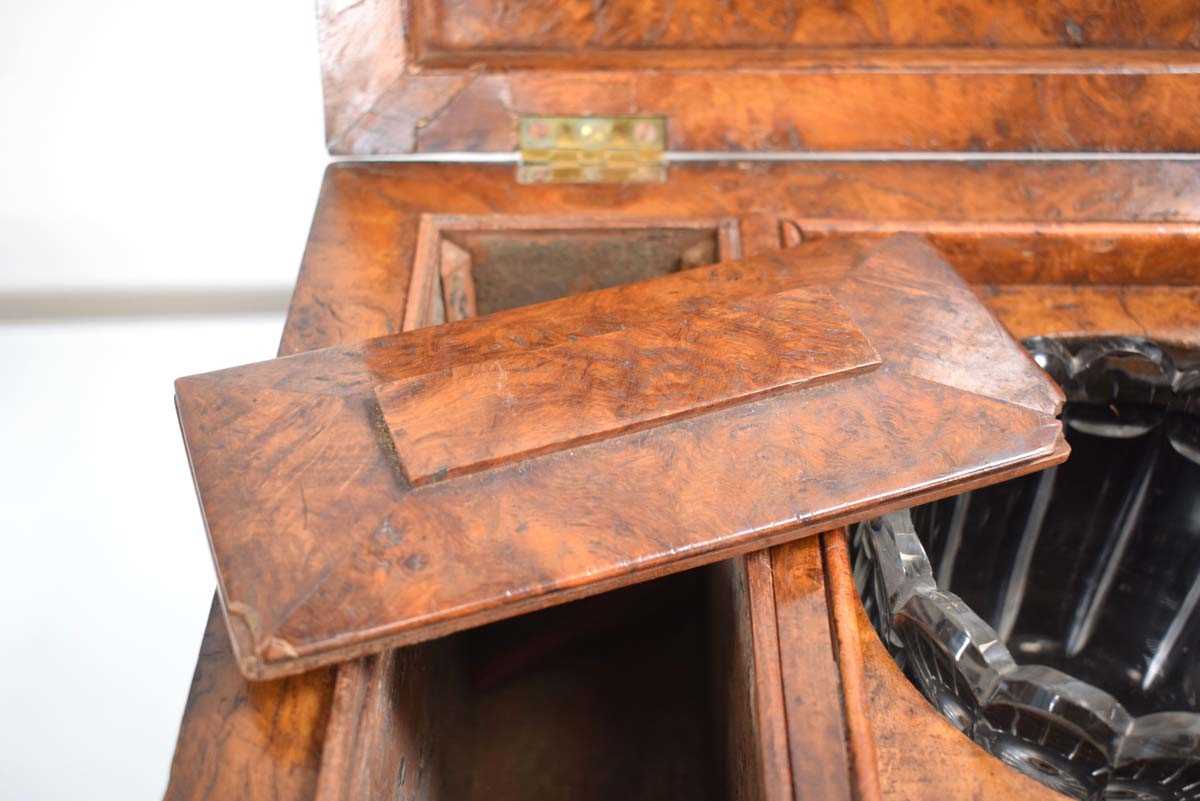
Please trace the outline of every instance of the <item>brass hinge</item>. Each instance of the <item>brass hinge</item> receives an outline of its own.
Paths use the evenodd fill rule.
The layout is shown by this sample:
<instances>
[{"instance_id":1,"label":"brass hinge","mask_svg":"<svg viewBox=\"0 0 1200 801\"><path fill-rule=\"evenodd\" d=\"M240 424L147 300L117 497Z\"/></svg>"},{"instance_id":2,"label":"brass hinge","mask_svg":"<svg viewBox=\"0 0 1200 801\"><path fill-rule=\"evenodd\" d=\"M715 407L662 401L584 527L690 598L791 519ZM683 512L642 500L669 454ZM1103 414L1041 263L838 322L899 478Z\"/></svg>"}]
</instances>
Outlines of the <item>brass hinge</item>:
<instances>
[{"instance_id":1,"label":"brass hinge","mask_svg":"<svg viewBox=\"0 0 1200 801\"><path fill-rule=\"evenodd\" d=\"M595 183L656 182L665 180L666 118L651 116L591 117L547 117L521 117L518 126L520 154L517 176L518 183Z\"/></svg>"}]
</instances>

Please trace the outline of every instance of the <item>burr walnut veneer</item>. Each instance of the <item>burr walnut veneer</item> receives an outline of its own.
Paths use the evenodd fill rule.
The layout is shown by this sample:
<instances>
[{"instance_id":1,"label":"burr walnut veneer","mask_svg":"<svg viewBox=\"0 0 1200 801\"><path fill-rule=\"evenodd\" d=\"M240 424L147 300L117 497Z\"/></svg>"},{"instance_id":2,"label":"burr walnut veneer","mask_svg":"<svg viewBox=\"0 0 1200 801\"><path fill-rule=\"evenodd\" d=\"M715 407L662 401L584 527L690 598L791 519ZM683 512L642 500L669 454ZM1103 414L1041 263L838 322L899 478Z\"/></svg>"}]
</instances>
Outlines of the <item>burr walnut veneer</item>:
<instances>
[{"instance_id":1,"label":"burr walnut veneer","mask_svg":"<svg viewBox=\"0 0 1200 801\"><path fill-rule=\"evenodd\" d=\"M654 795L654 778L633 766L654 761L688 766L713 794L791 799L824 781L828 798L877 785L881 798L1050 797L1054 794L999 763L946 724L897 670L854 601L842 601L824 536L717 563L698 581L682 575L448 637L275 681L247 682L240 674L218 605L213 607L172 770L168 798L432 798ZM750 258L809 240L880 236L909 231L927 237L1016 336L1133 333L1176 342L1200 342L1196 265L1200 249L1200 168L1185 162L1151 161L1142 163L872 164L740 164L674 167L666 184L638 186L515 186L509 168L447 165L335 165L329 169L281 349L284 355L391 333L473 313L438 269L469 266L483 295L474 301L492 311L725 259ZM652 721L677 720L692 737L659 728L620 753L613 746ZM699 795L694 785L678 784L657 794ZM626 784L592 785L595 775L611 772ZM478 220L496 219L498 232L481 233ZM913 740L924 742L922 761L912 759ZM463 765L477 784L462 787Z\"/></svg>"},{"instance_id":2,"label":"burr walnut veneer","mask_svg":"<svg viewBox=\"0 0 1200 801\"><path fill-rule=\"evenodd\" d=\"M235 651L249 678L264 678L438 635L716 559L1056 463L1067 456L1057 415L1063 397L932 248L908 234L877 241L836 238L480 317L177 381L180 417L213 548Z\"/></svg>"},{"instance_id":3,"label":"burr walnut veneer","mask_svg":"<svg viewBox=\"0 0 1200 801\"><path fill-rule=\"evenodd\" d=\"M409 331L428 344L477 328L471 317L534 320L547 308L580 308L571 296L657 278L685 286L718 261L818 267L816 254L860 254L823 264L859 264L861 297L827 285L837 302L819 311L851 340L848 319L880 358L843 346L820 364L792 364L791 379L833 382L741 399L776 383L785 370L697 387L677 418L664 421L642 408L596 408L568 427L551 408L552 432L526 430L523 416L503 420L513 437L461 441L440 452L399 424L399 408L417 412L423 434L448 428L428 407L448 394L467 420L484 409L456 399L445 369L477 382L536 356L521 345L487 365L443 363L423 374L369 382L337 401L307 390L282 402L357 413L355 437L330 441L322 456L372 452L338 479L387 478L392 492L438 494L544 459L697 425L697 421L892 377L886 337L871 329L869 253L893 234L921 236L961 277L1013 335L1127 334L1200 345L1200 164L1170 157L1198 150L1200 14L1194 1L1036 4L1017 2L670 3L323 0L317 4L329 151L354 158L454 151L512 152L522 116L627 114L664 117L668 150L725 152L730 162L672 164L662 184L518 185L511 165L340 162L328 168L278 355L341 347ZM299 667L354 650L373 636L423 637L582 594L591 577L524 564L519 605L468 576L477 603L426 629L420 610L446 606L385 591L391 583L453 570L451 549L430 553L383 513L373 518L364 549L340 549L354 533L333 530L332 540L259 540L264 552L298 546L253 583L253 554L222 549L252 535L227 506L215 555L224 572L233 557L236 651L214 600L172 765L167 798L296 801L347 799L834 799L924 801L946 798L1049 800L1059 796L990 757L945 722L904 678L861 614L838 529L369 656L269 681L247 681L242 673ZM883 151L1092 152L1087 160L974 162L794 161L798 151ZM674 533L648 546L651 564L617 552L589 592L691 564ZM941 460L882 439L825 476L847 486L901 459ZM698 491L666 470L637 489L638 508L669 492ZM302 522L308 487L297 505L248 503L252 515L280 511L291 525ZM746 551L750 537L714 544L695 563ZM740 473L768 498L782 479L767 469ZM312 508L354 522L329 494L318 494ZM586 344L558 343L563 376ZM623 322L654 342L659 323L632 316ZM475 537L466 543L502 563L500 544ZM703 339L720 335L712 310L695 321ZM782 161L735 161L740 151L770 151ZM948 340L926 366L962 358ZM347 575L376 593L338 594ZM721 498L692 513L731 517ZM768 304L800 282L748 300ZM354 644L322 635L357 630ZM770 254L803 245L796 261ZM1112 150L1159 154L1138 161ZM833 513L805 525L834 527ZM260 388L229 387L245 400ZM569 497L597 489L577 482Z\"/></svg>"},{"instance_id":4,"label":"burr walnut veneer","mask_svg":"<svg viewBox=\"0 0 1200 801\"><path fill-rule=\"evenodd\" d=\"M516 145L515 122L520 115L659 114L668 117L668 147L680 151L844 150L865 151L1194 151L1200 143L1193 112L1200 103L1200 15L1194 0L1030 3L1013 0L984 3L947 0L822 3L718 3L707 0L589 3L412 0L322 0L319 4L327 134L330 152L356 155L446 151L512 151Z\"/></svg>"}]
</instances>

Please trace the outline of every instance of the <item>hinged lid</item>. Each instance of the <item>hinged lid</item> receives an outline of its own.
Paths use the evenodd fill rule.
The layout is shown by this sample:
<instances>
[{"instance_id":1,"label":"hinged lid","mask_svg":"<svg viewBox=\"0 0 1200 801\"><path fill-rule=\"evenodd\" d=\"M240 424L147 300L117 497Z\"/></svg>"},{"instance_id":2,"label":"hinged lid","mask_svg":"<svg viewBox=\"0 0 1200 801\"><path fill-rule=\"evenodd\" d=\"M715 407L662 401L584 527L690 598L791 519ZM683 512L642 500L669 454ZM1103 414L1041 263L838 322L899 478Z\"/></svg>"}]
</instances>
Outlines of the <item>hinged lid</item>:
<instances>
[{"instance_id":1,"label":"hinged lid","mask_svg":"<svg viewBox=\"0 0 1200 801\"><path fill-rule=\"evenodd\" d=\"M1057 418L1062 396L932 248L912 236L876 244L844 239L821 241L746 262L722 264L483 317L178 380L177 401L236 653L246 675L260 679L427 638L733 555L1056 463L1067 455Z\"/></svg>"},{"instance_id":2,"label":"hinged lid","mask_svg":"<svg viewBox=\"0 0 1200 801\"><path fill-rule=\"evenodd\" d=\"M519 117L653 115L667 117L670 151L1200 151L1200 20L1195 0L1127 0L1121 3L932 0L921 4L891 0L820 3L765 2L733 4L715 0L510 3L498 0L320 0L319 21L328 146L332 153L358 155L458 151L516 151Z\"/></svg>"}]
</instances>

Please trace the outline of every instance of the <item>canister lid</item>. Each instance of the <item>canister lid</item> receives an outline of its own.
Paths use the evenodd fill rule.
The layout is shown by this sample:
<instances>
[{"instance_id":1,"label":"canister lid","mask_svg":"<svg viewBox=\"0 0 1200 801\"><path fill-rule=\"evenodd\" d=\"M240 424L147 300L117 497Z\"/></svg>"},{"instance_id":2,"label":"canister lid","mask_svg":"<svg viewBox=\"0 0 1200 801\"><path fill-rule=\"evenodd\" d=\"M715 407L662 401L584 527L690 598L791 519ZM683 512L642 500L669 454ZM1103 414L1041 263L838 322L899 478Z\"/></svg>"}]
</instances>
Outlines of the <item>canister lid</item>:
<instances>
[{"instance_id":1,"label":"canister lid","mask_svg":"<svg viewBox=\"0 0 1200 801\"><path fill-rule=\"evenodd\" d=\"M879 241L839 239L447 324L178 380L177 403L236 654L248 678L268 678L443 634L731 556L1058 463L1067 456L1058 415L1063 396L930 245L914 236Z\"/></svg>"}]
</instances>

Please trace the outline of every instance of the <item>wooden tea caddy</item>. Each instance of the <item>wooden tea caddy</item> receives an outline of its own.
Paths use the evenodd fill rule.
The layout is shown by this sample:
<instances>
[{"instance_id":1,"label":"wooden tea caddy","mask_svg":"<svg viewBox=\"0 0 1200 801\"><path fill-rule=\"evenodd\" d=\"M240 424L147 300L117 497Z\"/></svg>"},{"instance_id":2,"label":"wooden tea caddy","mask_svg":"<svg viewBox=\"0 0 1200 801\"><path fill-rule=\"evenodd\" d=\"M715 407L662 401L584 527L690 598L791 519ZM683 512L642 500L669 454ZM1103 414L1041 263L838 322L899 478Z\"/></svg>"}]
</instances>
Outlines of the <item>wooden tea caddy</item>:
<instances>
[{"instance_id":1,"label":"wooden tea caddy","mask_svg":"<svg viewBox=\"0 0 1200 801\"><path fill-rule=\"evenodd\" d=\"M1200 346L1200 162L1166 154L1197 151L1200 101L1200 16L1192 3L1135 4L1108 11L1061 3L1050 12L1017 4L931 7L916 13L899 3L796 9L779 3L740 10L698 1L685 7L555 4L519 8L482 0L459 4L370 0L320 5L328 146L341 160L328 168L279 353L338 345L668 272L820 241L859 243L904 232L926 236L1015 335L1129 334ZM901 674L864 618L850 579L844 534L836 530L689 572L400 649L272 681L249 682L240 673L215 599L172 766L167 798L321 799L400 798L1053 798L1056 794L999 763L946 724ZM427 164L390 156L473 153ZM545 125L565 124L570 134L547 145ZM721 151L728 161L687 161L696 151ZM1091 151L1090 157L1046 158L1054 151Z\"/></svg>"}]
</instances>

